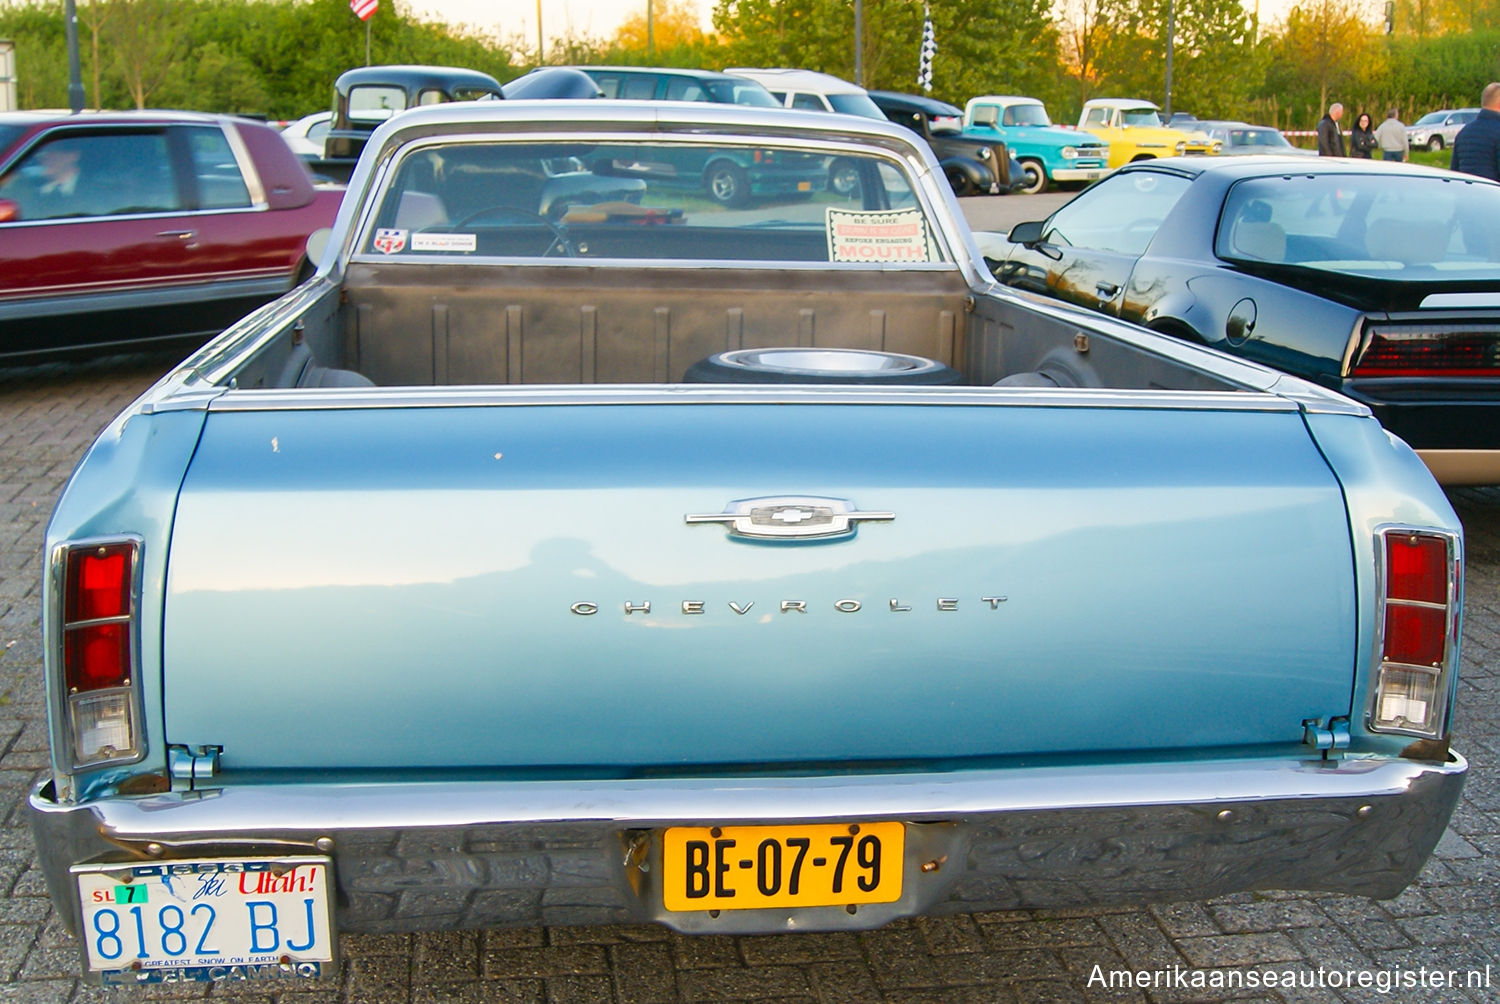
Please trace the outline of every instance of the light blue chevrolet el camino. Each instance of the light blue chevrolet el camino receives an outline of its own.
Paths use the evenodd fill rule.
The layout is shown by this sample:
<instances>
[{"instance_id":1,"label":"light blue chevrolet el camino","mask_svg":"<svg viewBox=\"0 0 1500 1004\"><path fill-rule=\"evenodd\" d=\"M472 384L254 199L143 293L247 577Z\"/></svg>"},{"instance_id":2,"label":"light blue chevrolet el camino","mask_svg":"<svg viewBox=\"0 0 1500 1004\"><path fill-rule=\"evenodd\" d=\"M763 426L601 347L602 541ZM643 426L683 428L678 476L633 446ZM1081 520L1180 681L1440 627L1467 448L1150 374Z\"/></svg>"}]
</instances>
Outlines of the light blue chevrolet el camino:
<instances>
[{"instance_id":1,"label":"light blue chevrolet el camino","mask_svg":"<svg viewBox=\"0 0 1500 1004\"><path fill-rule=\"evenodd\" d=\"M1285 887L1392 897L1411 881L1445 828L1467 768L1448 743L1461 607L1462 537L1453 511L1417 457L1357 404L1292 377L993 284L931 153L897 126L852 118L705 105L502 102L415 109L383 124L362 156L316 278L243 320L163 379L101 434L61 497L48 530L44 620L53 766L29 806L49 889L93 980L116 983L331 974L340 932L649 921L694 934L862 929L914 914L1136 902ZM732 208L711 201L670 165L840 158L859 176L847 194L815 189ZM640 185L574 185L582 172Z\"/></svg>"}]
</instances>

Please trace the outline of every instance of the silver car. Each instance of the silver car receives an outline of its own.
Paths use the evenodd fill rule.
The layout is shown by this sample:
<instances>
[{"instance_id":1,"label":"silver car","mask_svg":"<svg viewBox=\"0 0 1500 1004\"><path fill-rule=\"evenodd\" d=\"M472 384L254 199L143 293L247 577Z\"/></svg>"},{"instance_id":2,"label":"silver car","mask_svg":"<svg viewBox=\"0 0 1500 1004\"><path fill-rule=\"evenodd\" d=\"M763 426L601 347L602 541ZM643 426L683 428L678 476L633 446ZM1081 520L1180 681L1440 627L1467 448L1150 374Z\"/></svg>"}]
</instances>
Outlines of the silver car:
<instances>
[{"instance_id":1,"label":"silver car","mask_svg":"<svg viewBox=\"0 0 1500 1004\"><path fill-rule=\"evenodd\" d=\"M1407 128L1408 144L1414 148L1425 148L1432 151L1440 151L1452 145L1460 129L1478 115L1479 108L1467 108L1456 110L1442 110L1429 113Z\"/></svg>"}]
</instances>

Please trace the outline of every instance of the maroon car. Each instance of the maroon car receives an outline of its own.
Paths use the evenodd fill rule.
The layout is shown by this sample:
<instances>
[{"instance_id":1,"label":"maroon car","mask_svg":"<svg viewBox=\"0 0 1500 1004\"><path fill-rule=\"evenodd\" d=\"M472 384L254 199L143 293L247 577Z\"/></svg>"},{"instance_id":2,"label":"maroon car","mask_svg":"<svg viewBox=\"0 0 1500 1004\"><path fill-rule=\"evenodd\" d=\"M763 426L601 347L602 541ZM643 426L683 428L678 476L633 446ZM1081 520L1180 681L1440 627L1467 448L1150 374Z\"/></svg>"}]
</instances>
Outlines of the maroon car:
<instances>
[{"instance_id":1,"label":"maroon car","mask_svg":"<svg viewBox=\"0 0 1500 1004\"><path fill-rule=\"evenodd\" d=\"M343 190L315 187L304 166L274 129L249 120L176 111L65 116L19 113L0 115L0 357L17 361L90 353L120 347L155 347L202 342L259 305L285 293L308 268L306 245L310 233L332 224Z\"/></svg>"}]
</instances>

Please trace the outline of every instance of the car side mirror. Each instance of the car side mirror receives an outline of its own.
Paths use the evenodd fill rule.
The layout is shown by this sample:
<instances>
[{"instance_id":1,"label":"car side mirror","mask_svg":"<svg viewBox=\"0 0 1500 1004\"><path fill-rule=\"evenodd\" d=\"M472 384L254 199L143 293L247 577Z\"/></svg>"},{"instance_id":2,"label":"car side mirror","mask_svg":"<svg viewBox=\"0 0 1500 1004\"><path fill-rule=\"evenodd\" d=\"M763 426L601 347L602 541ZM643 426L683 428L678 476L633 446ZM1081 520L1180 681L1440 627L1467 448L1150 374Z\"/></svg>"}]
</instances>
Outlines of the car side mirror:
<instances>
[{"instance_id":1,"label":"car side mirror","mask_svg":"<svg viewBox=\"0 0 1500 1004\"><path fill-rule=\"evenodd\" d=\"M1015 225L1010 232L1007 239L1014 244L1019 244L1031 250L1035 250L1052 260L1061 260L1062 254L1045 241L1046 221L1029 221Z\"/></svg>"},{"instance_id":2,"label":"car side mirror","mask_svg":"<svg viewBox=\"0 0 1500 1004\"><path fill-rule=\"evenodd\" d=\"M1016 224L1010 231L1007 238L1010 242L1023 245L1032 248L1041 243L1044 235L1045 221L1029 221Z\"/></svg>"},{"instance_id":3,"label":"car side mirror","mask_svg":"<svg viewBox=\"0 0 1500 1004\"><path fill-rule=\"evenodd\" d=\"M19 206L15 201L8 199L0 199L0 223L12 222L20 219L20 211Z\"/></svg>"},{"instance_id":4,"label":"car side mirror","mask_svg":"<svg viewBox=\"0 0 1500 1004\"><path fill-rule=\"evenodd\" d=\"M323 227L315 230L309 234L305 244L307 259L316 269L320 264L323 254L327 247L332 233L331 228Z\"/></svg>"}]
</instances>

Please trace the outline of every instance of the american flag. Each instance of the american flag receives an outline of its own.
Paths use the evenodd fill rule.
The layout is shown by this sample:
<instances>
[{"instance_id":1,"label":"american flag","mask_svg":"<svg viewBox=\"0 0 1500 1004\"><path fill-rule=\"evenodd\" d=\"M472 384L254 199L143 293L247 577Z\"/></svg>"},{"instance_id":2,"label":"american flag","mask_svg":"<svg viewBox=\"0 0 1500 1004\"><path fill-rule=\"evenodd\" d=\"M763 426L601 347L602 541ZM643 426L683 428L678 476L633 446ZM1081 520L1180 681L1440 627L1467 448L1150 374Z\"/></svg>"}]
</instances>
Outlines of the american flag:
<instances>
[{"instance_id":1,"label":"american flag","mask_svg":"<svg viewBox=\"0 0 1500 1004\"><path fill-rule=\"evenodd\" d=\"M379 0L350 0L350 5L351 9L361 21L366 21L371 17L378 7Z\"/></svg>"},{"instance_id":2,"label":"american flag","mask_svg":"<svg viewBox=\"0 0 1500 1004\"><path fill-rule=\"evenodd\" d=\"M924 4L924 18L917 83L924 92L930 92L932 88L932 68L933 58L937 51L934 29L930 13L930 7Z\"/></svg>"}]
</instances>

